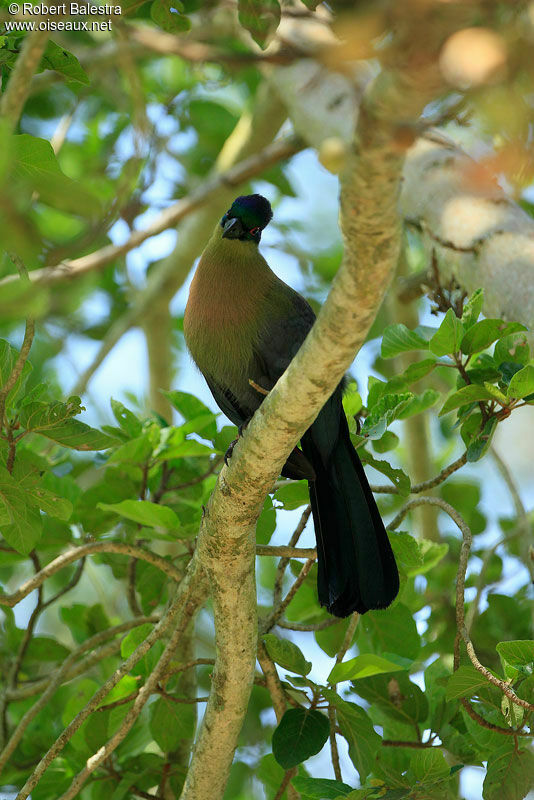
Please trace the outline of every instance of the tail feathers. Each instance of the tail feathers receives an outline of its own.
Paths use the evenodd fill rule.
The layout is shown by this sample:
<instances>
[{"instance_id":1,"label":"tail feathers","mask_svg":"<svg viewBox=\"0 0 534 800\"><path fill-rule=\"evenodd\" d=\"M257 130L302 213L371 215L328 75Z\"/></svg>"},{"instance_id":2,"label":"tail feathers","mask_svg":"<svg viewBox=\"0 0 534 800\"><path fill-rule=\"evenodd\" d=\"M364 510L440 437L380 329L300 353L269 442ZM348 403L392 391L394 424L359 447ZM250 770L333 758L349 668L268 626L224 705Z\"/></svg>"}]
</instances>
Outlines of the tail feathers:
<instances>
[{"instance_id":1,"label":"tail feathers","mask_svg":"<svg viewBox=\"0 0 534 800\"><path fill-rule=\"evenodd\" d=\"M392 602L399 590L399 576L390 543L360 460L350 440L347 422L342 413L340 422L339 437L325 459L318 448L311 429L305 435L302 444L305 455L311 461L317 478L309 484L311 503L317 541L318 561L318 591L320 603L336 616L344 617L355 611L363 613L371 609L385 608Z\"/></svg>"}]
</instances>

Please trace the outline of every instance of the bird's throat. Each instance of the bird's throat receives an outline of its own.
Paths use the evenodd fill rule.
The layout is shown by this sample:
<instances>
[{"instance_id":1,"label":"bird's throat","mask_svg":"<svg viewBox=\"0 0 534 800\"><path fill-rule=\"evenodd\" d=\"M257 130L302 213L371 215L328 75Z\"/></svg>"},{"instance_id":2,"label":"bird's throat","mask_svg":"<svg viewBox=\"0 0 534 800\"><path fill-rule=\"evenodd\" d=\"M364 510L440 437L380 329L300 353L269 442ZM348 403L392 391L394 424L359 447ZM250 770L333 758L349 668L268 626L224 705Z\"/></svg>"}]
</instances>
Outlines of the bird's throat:
<instances>
[{"instance_id":1,"label":"bird's throat","mask_svg":"<svg viewBox=\"0 0 534 800\"><path fill-rule=\"evenodd\" d=\"M255 343L266 310L265 301L275 277L253 242L222 239L217 230L202 255L192 282L184 319L184 332L189 349L200 370L217 380L219 375L231 376L243 371L252 358Z\"/></svg>"}]
</instances>

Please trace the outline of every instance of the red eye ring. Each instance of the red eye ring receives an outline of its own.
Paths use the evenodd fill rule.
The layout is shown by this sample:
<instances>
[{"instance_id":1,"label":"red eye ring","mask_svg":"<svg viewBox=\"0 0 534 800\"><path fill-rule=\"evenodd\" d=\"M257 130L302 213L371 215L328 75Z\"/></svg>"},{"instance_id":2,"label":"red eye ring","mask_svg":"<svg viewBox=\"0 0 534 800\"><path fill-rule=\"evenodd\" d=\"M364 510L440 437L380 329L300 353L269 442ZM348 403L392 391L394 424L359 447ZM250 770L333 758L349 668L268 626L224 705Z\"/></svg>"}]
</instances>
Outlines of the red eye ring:
<instances>
[{"instance_id":1,"label":"red eye ring","mask_svg":"<svg viewBox=\"0 0 534 800\"><path fill-rule=\"evenodd\" d=\"M260 229L260 227L258 226L249 230L249 232L251 235L255 235Z\"/></svg>"}]
</instances>

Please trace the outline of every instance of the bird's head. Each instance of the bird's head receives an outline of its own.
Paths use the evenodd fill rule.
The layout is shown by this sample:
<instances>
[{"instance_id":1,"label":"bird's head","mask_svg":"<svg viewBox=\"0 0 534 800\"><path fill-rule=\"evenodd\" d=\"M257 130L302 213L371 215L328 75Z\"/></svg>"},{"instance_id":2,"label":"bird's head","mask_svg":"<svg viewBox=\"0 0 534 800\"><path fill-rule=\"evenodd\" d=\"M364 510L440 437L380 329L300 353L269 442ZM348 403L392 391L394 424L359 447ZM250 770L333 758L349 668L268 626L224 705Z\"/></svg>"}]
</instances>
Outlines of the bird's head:
<instances>
[{"instance_id":1,"label":"bird's head","mask_svg":"<svg viewBox=\"0 0 534 800\"><path fill-rule=\"evenodd\" d=\"M262 231L272 219L273 214L269 201L261 195L257 194L240 196L235 199L230 208L222 218L220 224L222 228L222 238L244 241L253 241L257 244L260 240Z\"/></svg>"}]
</instances>

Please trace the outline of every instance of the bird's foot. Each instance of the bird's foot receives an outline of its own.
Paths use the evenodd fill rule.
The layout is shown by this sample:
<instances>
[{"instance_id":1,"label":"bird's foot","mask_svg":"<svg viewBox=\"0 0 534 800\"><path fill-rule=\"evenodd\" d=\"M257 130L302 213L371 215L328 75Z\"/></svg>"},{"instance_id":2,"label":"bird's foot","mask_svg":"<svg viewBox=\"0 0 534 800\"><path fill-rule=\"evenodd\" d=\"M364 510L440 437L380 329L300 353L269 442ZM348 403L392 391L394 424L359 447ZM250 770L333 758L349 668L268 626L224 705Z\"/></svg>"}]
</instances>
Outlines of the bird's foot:
<instances>
[{"instance_id":1,"label":"bird's foot","mask_svg":"<svg viewBox=\"0 0 534 800\"><path fill-rule=\"evenodd\" d=\"M248 424L249 420L248 419L238 427L238 434L237 438L230 443L224 456L224 463L228 466L229 459L231 458L234 449L237 443L242 436L245 429Z\"/></svg>"},{"instance_id":2,"label":"bird's foot","mask_svg":"<svg viewBox=\"0 0 534 800\"><path fill-rule=\"evenodd\" d=\"M249 385L259 393L265 396L269 395L269 390L267 390L251 379L248 379L248 381Z\"/></svg>"}]
</instances>

